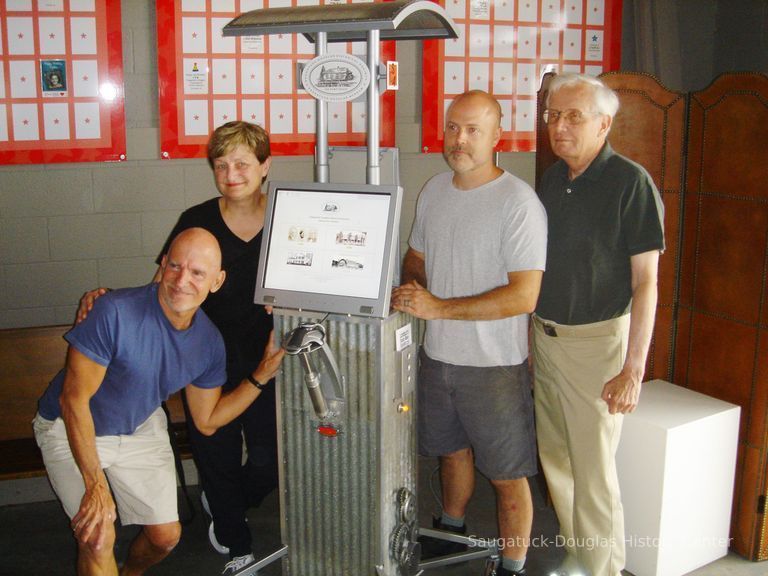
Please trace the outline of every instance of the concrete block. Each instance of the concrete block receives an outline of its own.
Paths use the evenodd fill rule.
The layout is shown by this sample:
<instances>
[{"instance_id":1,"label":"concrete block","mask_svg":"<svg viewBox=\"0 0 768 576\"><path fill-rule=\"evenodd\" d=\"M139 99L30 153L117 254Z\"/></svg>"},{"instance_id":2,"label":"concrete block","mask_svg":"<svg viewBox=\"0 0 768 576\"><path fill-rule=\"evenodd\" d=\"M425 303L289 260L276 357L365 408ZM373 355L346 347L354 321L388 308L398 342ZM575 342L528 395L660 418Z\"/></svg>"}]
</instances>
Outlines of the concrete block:
<instances>
[{"instance_id":1,"label":"concrete block","mask_svg":"<svg viewBox=\"0 0 768 576\"><path fill-rule=\"evenodd\" d=\"M7 307L6 298L7 294L6 277L5 266L0 265L0 312Z\"/></svg>"},{"instance_id":2,"label":"concrete block","mask_svg":"<svg viewBox=\"0 0 768 576\"><path fill-rule=\"evenodd\" d=\"M17 218L0 220L0 262L7 263L36 262L49 260L50 256L49 250L47 218Z\"/></svg>"},{"instance_id":3,"label":"concrete block","mask_svg":"<svg viewBox=\"0 0 768 576\"><path fill-rule=\"evenodd\" d=\"M280 157L274 157L268 178L269 180L278 181L296 181L300 182L305 181L314 182L314 158L311 156L282 156Z\"/></svg>"},{"instance_id":4,"label":"concrete block","mask_svg":"<svg viewBox=\"0 0 768 576\"><path fill-rule=\"evenodd\" d=\"M141 257L108 259L98 261L98 273L99 285L115 288L138 286L148 284L152 279L157 267L154 263L154 259L146 256Z\"/></svg>"},{"instance_id":5,"label":"concrete block","mask_svg":"<svg viewBox=\"0 0 768 576\"><path fill-rule=\"evenodd\" d=\"M409 202L404 202L401 207L400 232L400 239L407 242L407 241L410 236L411 229L415 218L416 206L416 201L411 201Z\"/></svg>"},{"instance_id":6,"label":"concrete block","mask_svg":"<svg viewBox=\"0 0 768 576\"><path fill-rule=\"evenodd\" d=\"M403 69L401 66L400 70L399 87L396 98L396 107L397 129L403 123L409 123L418 122L421 116L421 107L422 103L421 92L421 85L415 73L403 74Z\"/></svg>"},{"instance_id":7,"label":"concrete block","mask_svg":"<svg viewBox=\"0 0 768 576\"><path fill-rule=\"evenodd\" d=\"M404 189L404 201L411 199L415 200L426 182L430 178L436 174L442 172L449 170L441 154L409 154L401 156L401 183Z\"/></svg>"},{"instance_id":8,"label":"concrete block","mask_svg":"<svg viewBox=\"0 0 768 576\"><path fill-rule=\"evenodd\" d=\"M122 35L123 65L123 72L125 76L132 75L135 71L135 66L133 54L134 51L133 46L133 38L132 31L129 29L123 28Z\"/></svg>"},{"instance_id":9,"label":"concrete block","mask_svg":"<svg viewBox=\"0 0 768 576\"><path fill-rule=\"evenodd\" d=\"M514 153L501 153L499 156L499 165L511 173L527 182L531 187L535 187L535 152L516 152Z\"/></svg>"},{"instance_id":10,"label":"concrete block","mask_svg":"<svg viewBox=\"0 0 768 576\"><path fill-rule=\"evenodd\" d=\"M153 166L133 163L117 167L111 166L94 170L94 203L96 212L103 213L130 212L143 212L149 210L181 210L184 205L184 195L183 172L181 168L157 161Z\"/></svg>"},{"instance_id":11,"label":"concrete block","mask_svg":"<svg viewBox=\"0 0 768 576\"><path fill-rule=\"evenodd\" d=\"M92 182L90 169L84 169L80 165L78 170L72 169L31 169L7 171L0 172L0 214L5 218L38 217L45 216L88 213L93 211Z\"/></svg>"},{"instance_id":12,"label":"concrete block","mask_svg":"<svg viewBox=\"0 0 768 576\"><path fill-rule=\"evenodd\" d=\"M421 129L420 124L414 123L398 123L396 130L396 143L402 154L416 154L421 152ZM401 166L401 175L402 173L402 164Z\"/></svg>"},{"instance_id":13,"label":"concrete block","mask_svg":"<svg viewBox=\"0 0 768 576\"><path fill-rule=\"evenodd\" d=\"M73 323L79 302L74 302L70 305L66 306L59 306L52 308L54 315L54 321L46 323L49 324L60 325Z\"/></svg>"},{"instance_id":14,"label":"concrete block","mask_svg":"<svg viewBox=\"0 0 768 576\"><path fill-rule=\"evenodd\" d=\"M123 213L119 214L100 214L70 217L55 217L50 219L49 224L51 243L51 255L54 260L76 260L80 259L137 256L142 255L141 232L141 215L136 213Z\"/></svg>"},{"instance_id":15,"label":"concrete block","mask_svg":"<svg viewBox=\"0 0 768 576\"><path fill-rule=\"evenodd\" d=\"M156 74L131 74L125 76L125 97L126 127L131 128L137 128L153 127L158 125L158 114L157 81Z\"/></svg>"},{"instance_id":16,"label":"concrete block","mask_svg":"<svg viewBox=\"0 0 768 576\"><path fill-rule=\"evenodd\" d=\"M136 27L131 30L133 43L132 48L132 54L134 67L133 72L137 74L157 74L157 53L156 26L146 27Z\"/></svg>"},{"instance_id":17,"label":"concrete block","mask_svg":"<svg viewBox=\"0 0 768 576\"><path fill-rule=\"evenodd\" d=\"M183 167L184 189L184 208L191 207L211 198L219 195L214 182L212 170L208 165L207 160L200 160L193 162L185 162Z\"/></svg>"},{"instance_id":18,"label":"concrete block","mask_svg":"<svg viewBox=\"0 0 768 576\"><path fill-rule=\"evenodd\" d=\"M158 128L129 128L126 132L127 157L129 161L152 160L156 160L160 158L160 140Z\"/></svg>"},{"instance_id":19,"label":"concrete block","mask_svg":"<svg viewBox=\"0 0 768 576\"><path fill-rule=\"evenodd\" d=\"M142 238L142 255L149 257L154 263L154 260L160 252L168 236L179 218L181 211L173 211L151 212L142 214L141 218Z\"/></svg>"},{"instance_id":20,"label":"concrete block","mask_svg":"<svg viewBox=\"0 0 768 576\"><path fill-rule=\"evenodd\" d=\"M33 308L10 309L4 309L0 310L0 329L18 328L36 326L43 326L61 324L66 324L73 321L74 317L74 309L64 320L60 320L56 314L56 308L52 307L31 307Z\"/></svg>"},{"instance_id":21,"label":"concrete block","mask_svg":"<svg viewBox=\"0 0 768 576\"><path fill-rule=\"evenodd\" d=\"M154 27L156 22L155 13L155 2L151 0L131 0L121 2L122 7L121 22L124 29L128 28L145 27Z\"/></svg>"},{"instance_id":22,"label":"concrete block","mask_svg":"<svg viewBox=\"0 0 768 576\"><path fill-rule=\"evenodd\" d=\"M9 265L5 267L7 292L5 308L13 309L70 305L77 302L84 291L91 288L97 284L97 263L93 260L84 259L75 261Z\"/></svg>"}]
</instances>

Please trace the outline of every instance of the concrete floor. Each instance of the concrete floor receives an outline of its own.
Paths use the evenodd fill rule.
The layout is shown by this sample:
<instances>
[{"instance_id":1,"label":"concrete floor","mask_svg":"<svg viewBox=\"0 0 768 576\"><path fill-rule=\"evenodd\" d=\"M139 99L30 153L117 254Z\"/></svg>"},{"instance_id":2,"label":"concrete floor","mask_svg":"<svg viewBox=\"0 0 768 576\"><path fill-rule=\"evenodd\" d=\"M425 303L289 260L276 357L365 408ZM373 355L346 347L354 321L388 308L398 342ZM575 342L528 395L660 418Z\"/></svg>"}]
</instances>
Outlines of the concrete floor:
<instances>
[{"instance_id":1,"label":"concrete floor","mask_svg":"<svg viewBox=\"0 0 768 576\"><path fill-rule=\"evenodd\" d=\"M66 519L57 502L50 501L27 504L0 506L0 576L12 576L44 574L51 576L74 574L75 547ZM200 511L197 485L189 488L195 500L196 517L184 528L181 542L168 558L149 573L156 576L211 576L220 574L226 559L213 551L207 540L207 529ZM265 500L261 507L250 511L249 520L254 536L254 553L258 559L264 557L281 547L277 495L273 494ZM495 505L492 489L484 478L478 476L477 487L467 517L469 533L482 537L493 537L495 533ZM765 576L768 572L768 563L754 563L734 555L728 556L693 572L687 576ZM552 509L548 507L536 481L532 482L535 512L533 534L551 542L557 534L557 522ZM527 567L529 576L545 576L560 564L563 550L550 544L529 549ZM437 508L429 485L436 460L422 459L420 465L420 524L429 527L431 513ZM476 560L464 564L430 570L423 575L466 576L482 576L485 564L484 560ZM135 526L118 529L117 560L125 557L128 546L136 531ZM282 576L282 569L280 560L261 570L259 576ZM0 485L0 491L7 490L7 486Z\"/></svg>"}]
</instances>

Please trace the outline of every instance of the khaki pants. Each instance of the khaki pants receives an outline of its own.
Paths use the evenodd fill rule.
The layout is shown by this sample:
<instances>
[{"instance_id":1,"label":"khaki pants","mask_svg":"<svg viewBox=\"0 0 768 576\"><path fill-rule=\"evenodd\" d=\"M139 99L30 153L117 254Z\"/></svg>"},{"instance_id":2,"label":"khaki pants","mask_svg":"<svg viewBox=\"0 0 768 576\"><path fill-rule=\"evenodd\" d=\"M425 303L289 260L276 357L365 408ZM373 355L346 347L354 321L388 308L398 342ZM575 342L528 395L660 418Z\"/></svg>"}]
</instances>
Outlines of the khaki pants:
<instances>
[{"instance_id":1,"label":"khaki pants","mask_svg":"<svg viewBox=\"0 0 768 576\"><path fill-rule=\"evenodd\" d=\"M606 403L601 399L603 385L620 372L626 355L629 319L627 315L613 320L578 326L564 326L534 317L535 407L540 458L560 525L561 541L571 558L592 576L618 576L624 567L625 553L623 512L615 463L615 456L620 438L623 415L609 415Z\"/></svg>"}]
</instances>

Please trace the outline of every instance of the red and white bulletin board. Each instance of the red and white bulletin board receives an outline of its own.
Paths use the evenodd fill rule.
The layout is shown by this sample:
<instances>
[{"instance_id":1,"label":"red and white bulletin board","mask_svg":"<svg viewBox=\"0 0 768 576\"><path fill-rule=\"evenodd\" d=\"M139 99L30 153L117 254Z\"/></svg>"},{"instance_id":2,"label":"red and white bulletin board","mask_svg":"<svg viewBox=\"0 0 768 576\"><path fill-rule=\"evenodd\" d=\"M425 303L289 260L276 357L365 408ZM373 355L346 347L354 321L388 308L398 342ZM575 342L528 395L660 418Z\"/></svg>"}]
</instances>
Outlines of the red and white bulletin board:
<instances>
[{"instance_id":1,"label":"red and white bulletin board","mask_svg":"<svg viewBox=\"0 0 768 576\"><path fill-rule=\"evenodd\" d=\"M120 8L120 0L0 0L0 164L17 164L124 160L126 151Z\"/></svg>"},{"instance_id":2,"label":"red and white bulletin board","mask_svg":"<svg viewBox=\"0 0 768 576\"><path fill-rule=\"evenodd\" d=\"M216 127L233 120L244 120L262 125L270 134L272 153L276 155L309 155L314 153L315 137L315 98L298 88L297 64L307 62L315 56L315 47L300 34L239 37L223 37L221 31L224 25L243 12L264 8L346 3L351 0L157 0L158 54L161 154L163 158L205 157L208 137ZM365 146L367 105L364 97L359 102L328 102L328 139L331 146ZM381 146L394 146L395 96L391 90L382 96ZM350 53L364 57L366 50L365 42L328 44L328 53ZM394 60L395 50L394 42L384 42L381 51L381 61Z\"/></svg>"},{"instance_id":3,"label":"red and white bulletin board","mask_svg":"<svg viewBox=\"0 0 768 576\"><path fill-rule=\"evenodd\" d=\"M443 143L444 112L455 96L469 89L481 89L492 93L501 104L503 136L498 151L535 151L536 95L540 81L545 72L576 72L594 75L620 68L621 0L438 0L460 29L460 37L455 40L425 42L423 51L422 148L423 152L441 152Z\"/></svg>"}]
</instances>

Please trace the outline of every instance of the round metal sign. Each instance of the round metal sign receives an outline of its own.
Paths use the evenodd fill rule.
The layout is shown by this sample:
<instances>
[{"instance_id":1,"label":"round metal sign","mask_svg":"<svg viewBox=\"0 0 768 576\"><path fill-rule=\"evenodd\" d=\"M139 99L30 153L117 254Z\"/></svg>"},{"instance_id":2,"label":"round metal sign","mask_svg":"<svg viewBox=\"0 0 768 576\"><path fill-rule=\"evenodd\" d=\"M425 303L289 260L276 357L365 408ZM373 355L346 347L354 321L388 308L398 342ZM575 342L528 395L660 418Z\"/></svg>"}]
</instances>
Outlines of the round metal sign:
<instances>
[{"instance_id":1,"label":"round metal sign","mask_svg":"<svg viewBox=\"0 0 768 576\"><path fill-rule=\"evenodd\" d=\"M304 89L317 99L332 102L340 102L354 100L364 93L370 82L370 74L365 62L359 58L348 54L327 54L315 58L306 64L302 72L302 81Z\"/></svg>"}]
</instances>

